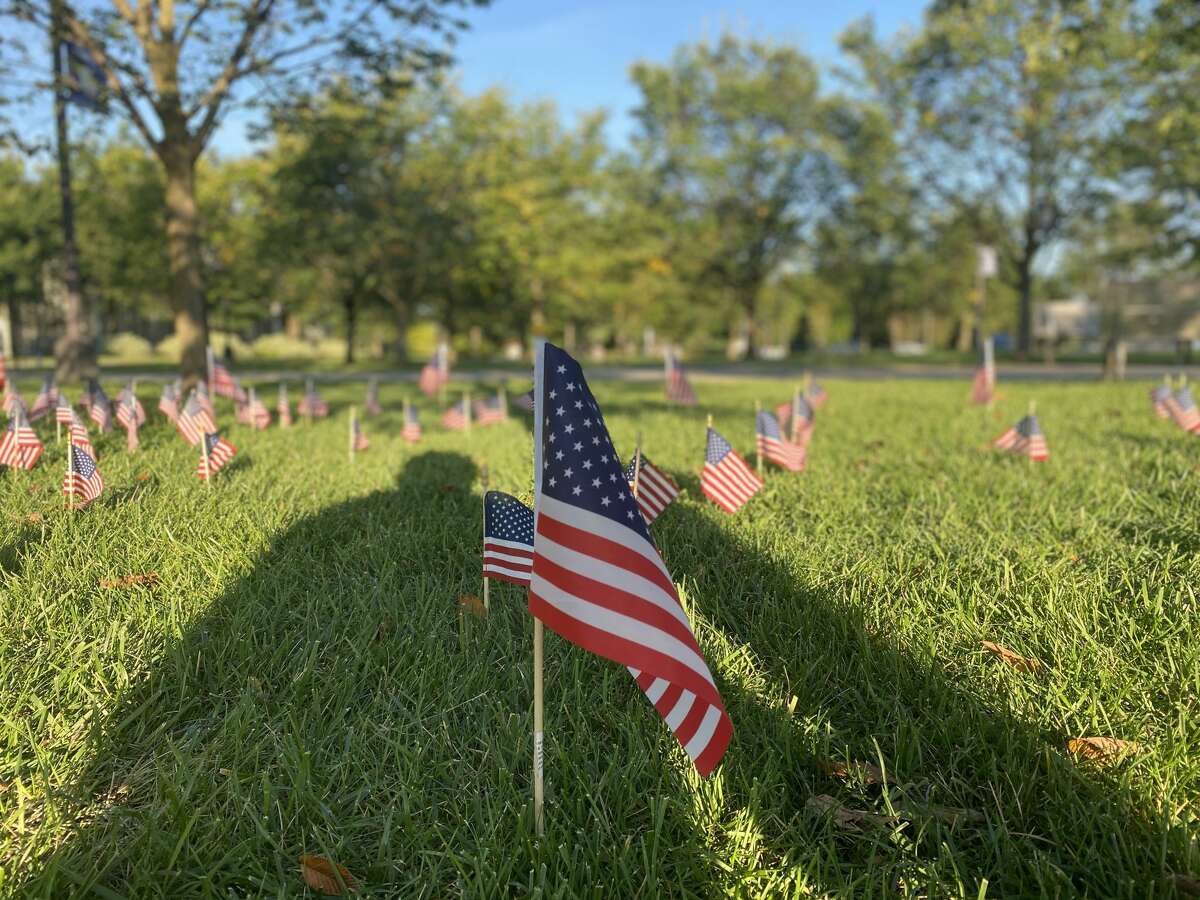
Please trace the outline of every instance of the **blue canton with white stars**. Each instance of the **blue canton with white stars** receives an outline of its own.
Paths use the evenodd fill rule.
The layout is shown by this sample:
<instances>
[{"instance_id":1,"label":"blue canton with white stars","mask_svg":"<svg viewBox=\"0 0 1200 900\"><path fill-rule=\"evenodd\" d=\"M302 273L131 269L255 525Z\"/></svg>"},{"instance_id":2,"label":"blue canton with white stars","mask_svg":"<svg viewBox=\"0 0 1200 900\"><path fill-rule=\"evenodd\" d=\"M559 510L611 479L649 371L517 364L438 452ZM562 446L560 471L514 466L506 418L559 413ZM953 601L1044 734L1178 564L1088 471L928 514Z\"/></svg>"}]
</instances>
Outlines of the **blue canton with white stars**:
<instances>
[{"instance_id":1,"label":"blue canton with white stars","mask_svg":"<svg viewBox=\"0 0 1200 900\"><path fill-rule=\"evenodd\" d=\"M732 449L731 445L720 435L714 430L710 428L708 431L708 437L706 451L706 462L713 465L719 464L721 461Z\"/></svg>"},{"instance_id":2,"label":"blue canton with white stars","mask_svg":"<svg viewBox=\"0 0 1200 900\"><path fill-rule=\"evenodd\" d=\"M96 464L92 457L85 451L76 446L72 446L73 464L74 472L86 479L91 477L96 472Z\"/></svg>"},{"instance_id":3,"label":"blue canton with white stars","mask_svg":"<svg viewBox=\"0 0 1200 900\"><path fill-rule=\"evenodd\" d=\"M214 451L221 439L220 432L216 432L205 434L205 439L207 442L207 447L209 454Z\"/></svg>"},{"instance_id":4,"label":"blue canton with white stars","mask_svg":"<svg viewBox=\"0 0 1200 900\"><path fill-rule=\"evenodd\" d=\"M649 531L633 497L599 409L578 363L563 350L547 342L545 346L543 377L542 492L555 499L603 516L628 527L650 541Z\"/></svg>"},{"instance_id":5,"label":"blue canton with white stars","mask_svg":"<svg viewBox=\"0 0 1200 900\"><path fill-rule=\"evenodd\" d=\"M534 538L534 511L512 495L498 491L488 491L485 496L485 537L527 545L532 549Z\"/></svg>"},{"instance_id":6,"label":"blue canton with white stars","mask_svg":"<svg viewBox=\"0 0 1200 900\"><path fill-rule=\"evenodd\" d=\"M782 440L779 424L774 415L765 411L760 411L757 415L757 432L767 438L778 440Z\"/></svg>"}]
</instances>

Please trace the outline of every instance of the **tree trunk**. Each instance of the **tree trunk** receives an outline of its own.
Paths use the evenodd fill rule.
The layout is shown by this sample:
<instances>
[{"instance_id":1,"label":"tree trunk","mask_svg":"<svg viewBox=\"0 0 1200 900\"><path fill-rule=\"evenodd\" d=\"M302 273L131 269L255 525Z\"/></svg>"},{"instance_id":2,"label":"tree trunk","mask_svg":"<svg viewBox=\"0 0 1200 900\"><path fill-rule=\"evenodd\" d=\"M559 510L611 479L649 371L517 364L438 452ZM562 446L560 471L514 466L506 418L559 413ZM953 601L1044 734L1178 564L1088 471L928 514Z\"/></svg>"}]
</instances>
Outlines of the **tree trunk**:
<instances>
[{"instance_id":1,"label":"tree trunk","mask_svg":"<svg viewBox=\"0 0 1200 900\"><path fill-rule=\"evenodd\" d=\"M1017 347L1018 355L1022 358L1028 355L1032 348L1032 298L1033 288L1032 253L1027 249L1018 262L1019 317Z\"/></svg>"},{"instance_id":2,"label":"tree trunk","mask_svg":"<svg viewBox=\"0 0 1200 900\"><path fill-rule=\"evenodd\" d=\"M64 282L64 330L55 345L55 378L61 382L96 376L98 372L94 339L91 329L92 317L87 298L84 294L75 234L73 195L72 191L66 104L60 77L58 58L61 51L62 13L61 0L54 3L51 47L52 53L55 121L61 209L63 278Z\"/></svg>"},{"instance_id":3,"label":"tree trunk","mask_svg":"<svg viewBox=\"0 0 1200 900\"><path fill-rule=\"evenodd\" d=\"M189 382L204 377L206 369L205 355L208 339L202 267L199 249L199 225L195 189L195 158L188 139L167 137L160 149L166 176L166 208L171 300L176 335L180 344L180 365L183 376Z\"/></svg>"},{"instance_id":4,"label":"tree trunk","mask_svg":"<svg viewBox=\"0 0 1200 900\"><path fill-rule=\"evenodd\" d=\"M351 290L346 293L343 300L345 319L346 335L345 364L351 364L355 362L354 349L357 321L357 306L356 302L357 282Z\"/></svg>"}]
</instances>

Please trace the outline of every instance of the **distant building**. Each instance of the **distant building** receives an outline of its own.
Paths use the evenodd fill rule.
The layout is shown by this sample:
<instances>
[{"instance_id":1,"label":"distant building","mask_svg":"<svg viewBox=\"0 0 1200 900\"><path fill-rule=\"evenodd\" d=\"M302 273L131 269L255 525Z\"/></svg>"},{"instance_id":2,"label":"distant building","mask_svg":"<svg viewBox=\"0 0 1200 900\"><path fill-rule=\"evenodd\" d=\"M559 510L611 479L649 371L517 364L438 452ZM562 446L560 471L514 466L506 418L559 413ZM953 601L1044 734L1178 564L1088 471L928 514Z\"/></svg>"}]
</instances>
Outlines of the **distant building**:
<instances>
[{"instance_id":1,"label":"distant building","mask_svg":"<svg viewBox=\"0 0 1200 900\"><path fill-rule=\"evenodd\" d=\"M1085 295L1079 295L1071 298L1038 302L1034 304L1032 328L1034 340L1055 344L1066 342L1088 342L1097 340L1101 337L1102 327L1101 307Z\"/></svg>"}]
</instances>

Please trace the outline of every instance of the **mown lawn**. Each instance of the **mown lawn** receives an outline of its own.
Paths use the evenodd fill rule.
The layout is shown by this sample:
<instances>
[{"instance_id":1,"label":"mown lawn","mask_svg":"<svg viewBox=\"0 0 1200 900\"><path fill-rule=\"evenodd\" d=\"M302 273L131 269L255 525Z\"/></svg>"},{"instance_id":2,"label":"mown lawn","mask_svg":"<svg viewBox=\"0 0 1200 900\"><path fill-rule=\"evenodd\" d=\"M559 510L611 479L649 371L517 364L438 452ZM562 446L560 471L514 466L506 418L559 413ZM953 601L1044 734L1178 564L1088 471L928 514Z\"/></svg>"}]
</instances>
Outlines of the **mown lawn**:
<instances>
[{"instance_id":1,"label":"mown lawn","mask_svg":"<svg viewBox=\"0 0 1200 900\"><path fill-rule=\"evenodd\" d=\"M383 386L387 415L365 422L372 449L346 465L346 410L362 386L329 389L333 418L308 428L229 431L242 453L209 492L193 478L194 455L153 410L140 453L126 454L120 432L98 441L107 492L93 507L69 516L58 493L63 453L52 441L35 471L0 473L0 895L42 897L304 896L297 857L322 853L349 867L368 895L405 897L867 896L1170 896L1200 869L1200 657L1196 588L1200 580L1200 442L1151 416L1144 385L1006 386L994 418L965 404L966 384L831 382L805 474L771 474L766 491L735 517L726 517L698 494L705 411L742 452L752 453L752 401L782 402L789 384L699 382L700 408L666 409L657 386L593 384L621 453L642 429L648 457L677 476L687 493L653 528L729 707L736 734L721 769L702 783L625 670L547 635L547 837L532 836L530 622L516 586L494 587L489 619L458 619L455 597L479 591L480 465L488 464L493 485L529 499L531 436L522 418L466 436L442 432L424 404L425 441L413 449L400 441L399 386ZM1053 458L1041 466L986 450L987 441L1018 417L1034 395ZM1140 741L1142 752L1105 767L1069 756L1064 742L1088 734ZM889 787L829 774L831 762L872 761L896 780ZM820 795L887 818L846 828L811 800ZM979 647L989 639L1044 663L1041 673L1018 672ZM101 579L156 572L157 584L104 589Z\"/></svg>"}]
</instances>

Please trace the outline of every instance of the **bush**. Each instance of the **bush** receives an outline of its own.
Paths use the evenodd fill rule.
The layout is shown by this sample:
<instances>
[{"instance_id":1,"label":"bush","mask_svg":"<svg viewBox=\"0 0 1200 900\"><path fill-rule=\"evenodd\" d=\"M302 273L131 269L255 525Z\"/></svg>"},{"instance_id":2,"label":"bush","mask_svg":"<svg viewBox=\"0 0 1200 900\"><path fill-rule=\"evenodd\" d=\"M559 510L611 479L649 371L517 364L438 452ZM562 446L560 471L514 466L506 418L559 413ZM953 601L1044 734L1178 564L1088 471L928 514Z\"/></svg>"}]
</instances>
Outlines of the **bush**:
<instances>
[{"instance_id":1,"label":"bush","mask_svg":"<svg viewBox=\"0 0 1200 900\"><path fill-rule=\"evenodd\" d=\"M103 345L103 354L124 361L140 361L152 359L155 355L155 348L148 340L138 335L127 332L121 332L105 338Z\"/></svg>"},{"instance_id":2,"label":"bush","mask_svg":"<svg viewBox=\"0 0 1200 900\"><path fill-rule=\"evenodd\" d=\"M210 331L209 335L210 343L218 358L223 356L226 346L230 346L236 359L243 359L252 354L251 346L235 334L216 331ZM170 359L177 360L180 354L180 343L176 335L172 334L160 342L155 349L157 353Z\"/></svg>"}]
</instances>

